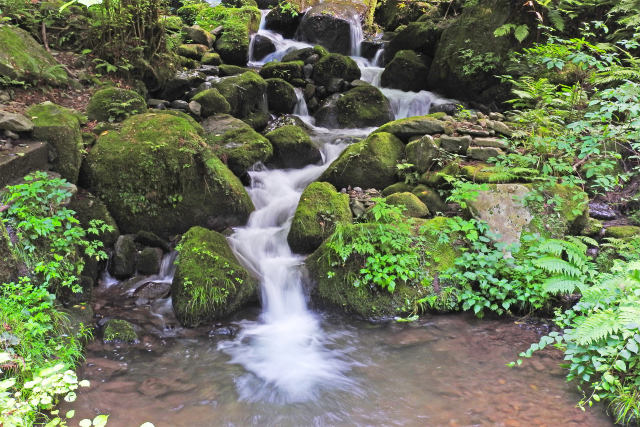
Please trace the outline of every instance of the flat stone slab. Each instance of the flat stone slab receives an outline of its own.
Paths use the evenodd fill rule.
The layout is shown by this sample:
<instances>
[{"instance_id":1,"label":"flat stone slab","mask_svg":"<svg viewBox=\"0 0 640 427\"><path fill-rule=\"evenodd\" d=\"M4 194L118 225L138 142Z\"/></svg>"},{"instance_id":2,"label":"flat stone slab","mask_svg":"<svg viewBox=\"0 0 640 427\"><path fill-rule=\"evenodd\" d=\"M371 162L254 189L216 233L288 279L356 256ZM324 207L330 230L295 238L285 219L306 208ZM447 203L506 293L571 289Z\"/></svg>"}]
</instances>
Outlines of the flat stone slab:
<instances>
[{"instance_id":1,"label":"flat stone slab","mask_svg":"<svg viewBox=\"0 0 640 427\"><path fill-rule=\"evenodd\" d=\"M48 170L48 151L47 144L43 142L32 142L16 145L12 150L0 151L0 188L5 186L23 177L34 170Z\"/></svg>"}]
</instances>

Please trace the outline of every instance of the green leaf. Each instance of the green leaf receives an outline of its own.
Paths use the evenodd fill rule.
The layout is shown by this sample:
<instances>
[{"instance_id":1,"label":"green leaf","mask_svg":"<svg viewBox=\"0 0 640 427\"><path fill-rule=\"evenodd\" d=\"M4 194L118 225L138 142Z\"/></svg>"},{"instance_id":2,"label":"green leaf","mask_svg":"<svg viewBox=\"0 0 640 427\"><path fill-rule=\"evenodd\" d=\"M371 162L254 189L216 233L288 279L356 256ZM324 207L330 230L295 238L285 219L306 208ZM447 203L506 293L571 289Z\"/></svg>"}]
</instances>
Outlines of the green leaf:
<instances>
[{"instance_id":1,"label":"green leaf","mask_svg":"<svg viewBox=\"0 0 640 427\"><path fill-rule=\"evenodd\" d=\"M528 26L523 24L515 28L514 35L517 41L521 43L526 39L529 34L529 28Z\"/></svg>"},{"instance_id":2,"label":"green leaf","mask_svg":"<svg viewBox=\"0 0 640 427\"><path fill-rule=\"evenodd\" d=\"M71 410L66 413L66 418L73 418L75 415L75 410Z\"/></svg>"},{"instance_id":3,"label":"green leaf","mask_svg":"<svg viewBox=\"0 0 640 427\"><path fill-rule=\"evenodd\" d=\"M625 372L627 368L625 362L619 359L619 360L616 361L614 365L618 370Z\"/></svg>"}]
</instances>

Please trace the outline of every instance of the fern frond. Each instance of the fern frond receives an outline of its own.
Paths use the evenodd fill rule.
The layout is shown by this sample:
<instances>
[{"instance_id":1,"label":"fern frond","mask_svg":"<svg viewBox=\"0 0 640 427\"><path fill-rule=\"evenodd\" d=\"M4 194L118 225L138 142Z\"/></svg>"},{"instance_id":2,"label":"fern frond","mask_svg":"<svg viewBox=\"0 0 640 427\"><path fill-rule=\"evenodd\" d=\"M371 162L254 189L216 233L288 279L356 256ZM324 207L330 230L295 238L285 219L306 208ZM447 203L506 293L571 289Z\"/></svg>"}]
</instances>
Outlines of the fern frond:
<instances>
[{"instance_id":1,"label":"fern frond","mask_svg":"<svg viewBox=\"0 0 640 427\"><path fill-rule=\"evenodd\" d=\"M572 339L574 339L578 345L588 345L619 331L624 326L625 322L621 321L612 310L607 310L592 314L584 319L584 321L571 332Z\"/></svg>"},{"instance_id":2,"label":"fern frond","mask_svg":"<svg viewBox=\"0 0 640 427\"><path fill-rule=\"evenodd\" d=\"M540 244L539 250L543 252L552 254L556 256L560 256L565 248L564 242L560 240L556 239L549 239Z\"/></svg>"},{"instance_id":3,"label":"fern frond","mask_svg":"<svg viewBox=\"0 0 640 427\"><path fill-rule=\"evenodd\" d=\"M546 280L543 284L543 288L547 293L554 294L564 294L573 293L577 289L581 289L583 285L583 282L573 277L564 275L560 276L556 276Z\"/></svg>"},{"instance_id":4,"label":"fern frond","mask_svg":"<svg viewBox=\"0 0 640 427\"><path fill-rule=\"evenodd\" d=\"M564 260L554 257L549 256L540 258L533 262L536 266L543 269L548 272L555 274L559 274L569 276L575 278L581 276L581 271L570 263Z\"/></svg>"},{"instance_id":5,"label":"fern frond","mask_svg":"<svg viewBox=\"0 0 640 427\"><path fill-rule=\"evenodd\" d=\"M628 324L640 325L640 306L632 305L619 306L619 314L620 320L623 325L630 325Z\"/></svg>"}]
</instances>

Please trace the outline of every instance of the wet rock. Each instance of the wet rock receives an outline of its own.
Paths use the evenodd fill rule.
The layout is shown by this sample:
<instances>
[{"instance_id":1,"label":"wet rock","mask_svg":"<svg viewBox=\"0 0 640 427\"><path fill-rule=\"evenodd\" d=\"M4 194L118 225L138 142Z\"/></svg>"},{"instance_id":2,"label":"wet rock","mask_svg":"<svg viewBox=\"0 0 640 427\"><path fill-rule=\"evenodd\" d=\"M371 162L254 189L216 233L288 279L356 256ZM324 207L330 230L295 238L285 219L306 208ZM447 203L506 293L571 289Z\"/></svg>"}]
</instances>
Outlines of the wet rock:
<instances>
[{"instance_id":1,"label":"wet rock","mask_svg":"<svg viewBox=\"0 0 640 427\"><path fill-rule=\"evenodd\" d=\"M129 235L121 235L118 238L114 246L114 250L109 263L109 271L111 275L118 279L125 279L130 277L136 272L136 249L133 236Z\"/></svg>"},{"instance_id":2,"label":"wet rock","mask_svg":"<svg viewBox=\"0 0 640 427\"><path fill-rule=\"evenodd\" d=\"M310 132L311 128L297 116L293 115L283 115L276 118L269 123L263 132L266 134L281 127L290 125L295 126L302 129L306 132Z\"/></svg>"},{"instance_id":3,"label":"wet rock","mask_svg":"<svg viewBox=\"0 0 640 427\"><path fill-rule=\"evenodd\" d=\"M118 319L110 319L105 323L103 333L103 341L106 343L127 343L132 344L138 342L138 337L133 325L129 321Z\"/></svg>"},{"instance_id":4,"label":"wet rock","mask_svg":"<svg viewBox=\"0 0 640 427\"><path fill-rule=\"evenodd\" d=\"M613 220L618 217L618 213L609 205L605 203L599 202L590 202L589 205L589 213L590 217L603 220Z\"/></svg>"},{"instance_id":5,"label":"wet rock","mask_svg":"<svg viewBox=\"0 0 640 427\"><path fill-rule=\"evenodd\" d=\"M239 327L232 325L219 325L209 331L209 337L214 337L219 336L231 338L236 336L239 331Z\"/></svg>"},{"instance_id":6,"label":"wet rock","mask_svg":"<svg viewBox=\"0 0 640 427\"><path fill-rule=\"evenodd\" d=\"M254 60L260 61L269 54L276 51L276 47L271 39L267 37L260 34L255 34L253 37L253 52L252 50Z\"/></svg>"},{"instance_id":7,"label":"wet rock","mask_svg":"<svg viewBox=\"0 0 640 427\"><path fill-rule=\"evenodd\" d=\"M230 105L230 114L244 121L250 125L255 129L261 129L265 127L268 121L268 109L266 96L267 88L267 84L263 78L253 71L249 71L239 75L230 77L214 83L211 85L220 92Z\"/></svg>"},{"instance_id":8,"label":"wet rock","mask_svg":"<svg viewBox=\"0 0 640 427\"><path fill-rule=\"evenodd\" d=\"M194 71L178 71L175 76L167 81L163 91L160 96L164 99L171 100L175 100L183 97L192 87L196 87L206 81L206 76L200 72Z\"/></svg>"},{"instance_id":9,"label":"wet rock","mask_svg":"<svg viewBox=\"0 0 640 427\"><path fill-rule=\"evenodd\" d=\"M152 232L144 230L141 230L136 233L134 240L138 245L146 246L156 248L161 248L165 252L170 252L171 250L169 243Z\"/></svg>"},{"instance_id":10,"label":"wet rock","mask_svg":"<svg viewBox=\"0 0 640 427\"><path fill-rule=\"evenodd\" d=\"M317 163L321 161L322 157L320 151L314 144L309 136L303 129L296 126L283 126L265 135L267 139L271 142L274 152L272 163L278 167L289 168L298 168Z\"/></svg>"},{"instance_id":11,"label":"wet rock","mask_svg":"<svg viewBox=\"0 0 640 427\"><path fill-rule=\"evenodd\" d=\"M294 16L289 11L283 11L277 7L271 10L265 17L265 28L271 30L278 32L287 38L292 38L297 30L302 15L298 14Z\"/></svg>"},{"instance_id":12,"label":"wet rock","mask_svg":"<svg viewBox=\"0 0 640 427\"><path fill-rule=\"evenodd\" d=\"M165 298L170 294L171 283L163 282L147 282L141 286L134 292L134 296L139 300L144 300L145 305L146 304L154 300Z\"/></svg>"},{"instance_id":13,"label":"wet rock","mask_svg":"<svg viewBox=\"0 0 640 427\"><path fill-rule=\"evenodd\" d=\"M360 86L350 90L344 94L338 97L332 97L325 101L316 114L316 117L318 125L327 127L335 124L339 127L344 128L357 128L378 126L392 120L393 116L391 109L390 103L378 88L371 86Z\"/></svg>"},{"instance_id":14,"label":"wet rock","mask_svg":"<svg viewBox=\"0 0 640 427\"><path fill-rule=\"evenodd\" d=\"M171 393L185 393L194 389L198 386L188 382L183 382L177 381L173 378L157 377L151 377L144 380L137 390L144 395L155 399Z\"/></svg>"},{"instance_id":15,"label":"wet rock","mask_svg":"<svg viewBox=\"0 0 640 427\"><path fill-rule=\"evenodd\" d=\"M317 85L326 85L334 78L342 79L349 82L361 78L361 72L356 62L348 56L335 53L332 53L325 56L314 65L313 75L313 79Z\"/></svg>"},{"instance_id":16,"label":"wet rock","mask_svg":"<svg viewBox=\"0 0 640 427\"><path fill-rule=\"evenodd\" d=\"M393 58L385 68L381 76L381 86L408 91L418 92L428 88L426 77L428 73L428 63L427 59L410 50L400 50Z\"/></svg>"},{"instance_id":17,"label":"wet rock","mask_svg":"<svg viewBox=\"0 0 640 427\"><path fill-rule=\"evenodd\" d=\"M171 108L180 110L187 111L189 107L188 108L188 103L187 101L179 100L175 100L171 102L170 105Z\"/></svg>"},{"instance_id":18,"label":"wet rock","mask_svg":"<svg viewBox=\"0 0 640 427\"><path fill-rule=\"evenodd\" d=\"M155 248L147 247L137 254L136 259L136 265L138 273L144 275L151 275L159 273L162 260L163 252L161 248Z\"/></svg>"},{"instance_id":19,"label":"wet rock","mask_svg":"<svg viewBox=\"0 0 640 427\"><path fill-rule=\"evenodd\" d=\"M230 112L230 105L223 95L215 88L210 88L199 93L192 98L192 102L197 102L201 107L200 115L204 118L221 113L225 114Z\"/></svg>"},{"instance_id":20,"label":"wet rock","mask_svg":"<svg viewBox=\"0 0 640 427\"><path fill-rule=\"evenodd\" d=\"M266 79L273 78L280 78L296 86L304 86L304 74L303 69L304 63L301 61L279 62L281 61L271 61L263 66L260 71L260 76Z\"/></svg>"},{"instance_id":21,"label":"wet rock","mask_svg":"<svg viewBox=\"0 0 640 427\"><path fill-rule=\"evenodd\" d=\"M207 76L207 80L208 79L212 76L218 76L220 73L220 69L218 66L210 65L202 65L195 70Z\"/></svg>"},{"instance_id":22,"label":"wet rock","mask_svg":"<svg viewBox=\"0 0 640 427\"><path fill-rule=\"evenodd\" d=\"M432 135L435 134L441 134L445 132L445 122L439 119L441 113L422 116L420 116L396 120L388 123L375 130L374 133L381 132L391 133L403 141L409 142L408 141L416 137L421 137L426 134Z\"/></svg>"},{"instance_id":23,"label":"wet rock","mask_svg":"<svg viewBox=\"0 0 640 427\"><path fill-rule=\"evenodd\" d=\"M336 52L342 54L349 54L354 46L351 46L350 36L351 30L351 23L356 20L360 20L366 11L366 7L361 7L356 3L338 3L326 2L312 7L305 14L301 21L298 29L298 33L302 39L314 44L319 44L332 52Z\"/></svg>"}]
</instances>

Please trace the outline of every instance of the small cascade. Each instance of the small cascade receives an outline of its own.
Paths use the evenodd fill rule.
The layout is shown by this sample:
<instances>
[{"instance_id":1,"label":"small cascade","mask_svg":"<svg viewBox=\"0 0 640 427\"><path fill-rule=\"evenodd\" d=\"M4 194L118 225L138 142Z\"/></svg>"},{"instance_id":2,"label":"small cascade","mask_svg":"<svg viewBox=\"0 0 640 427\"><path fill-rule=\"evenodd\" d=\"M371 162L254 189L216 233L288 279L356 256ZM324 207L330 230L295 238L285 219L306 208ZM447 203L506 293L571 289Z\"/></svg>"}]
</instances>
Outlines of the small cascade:
<instances>
[{"instance_id":1,"label":"small cascade","mask_svg":"<svg viewBox=\"0 0 640 427\"><path fill-rule=\"evenodd\" d=\"M397 89L381 88L382 92L389 101L396 120L397 119L429 114L430 109L434 101L437 96L431 92L426 91L414 92L406 92Z\"/></svg>"},{"instance_id":2,"label":"small cascade","mask_svg":"<svg viewBox=\"0 0 640 427\"><path fill-rule=\"evenodd\" d=\"M364 39L364 35L361 23L359 18L357 15L353 15L350 20L350 42L351 56L360 57L361 55L361 44Z\"/></svg>"},{"instance_id":3,"label":"small cascade","mask_svg":"<svg viewBox=\"0 0 640 427\"><path fill-rule=\"evenodd\" d=\"M295 88L296 98L297 96L297 102L295 106L293 114L303 117L308 117L309 113L303 92L301 88Z\"/></svg>"},{"instance_id":4,"label":"small cascade","mask_svg":"<svg viewBox=\"0 0 640 427\"><path fill-rule=\"evenodd\" d=\"M372 61L371 61L374 66L379 67L383 67L384 65L384 47L382 47L377 50L375 55Z\"/></svg>"}]
</instances>

